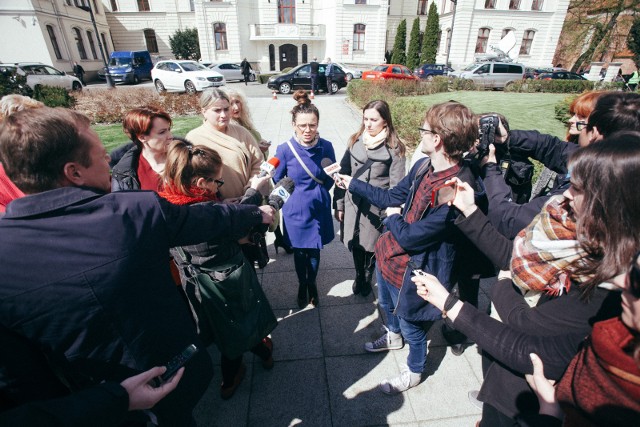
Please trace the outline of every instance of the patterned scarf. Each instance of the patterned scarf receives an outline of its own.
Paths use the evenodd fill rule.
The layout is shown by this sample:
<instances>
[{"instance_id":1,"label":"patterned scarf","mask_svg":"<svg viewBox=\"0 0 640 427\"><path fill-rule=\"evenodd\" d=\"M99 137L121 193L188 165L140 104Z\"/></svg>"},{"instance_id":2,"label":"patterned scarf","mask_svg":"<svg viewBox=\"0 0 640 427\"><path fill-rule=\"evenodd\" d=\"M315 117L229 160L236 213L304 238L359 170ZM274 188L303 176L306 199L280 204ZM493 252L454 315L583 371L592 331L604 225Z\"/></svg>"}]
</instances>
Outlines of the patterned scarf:
<instances>
[{"instance_id":1,"label":"patterned scarf","mask_svg":"<svg viewBox=\"0 0 640 427\"><path fill-rule=\"evenodd\" d=\"M319 141L320 137L318 131L316 134L313 141L312 142L308 144L301 142L296 133L294 132L293 138L298 144L305 148L310 148L316 146Z\"/></svg>"},{"instance_id":2,"label":"patterned scarf","mask_svg":"<svg viewBox=\"0 0 640 427\"><path fill-rule=\"evenodd\" d=\"M514 240L511 267L512 281L523 290L545 291L554 295L561 295L565 288L569 291L572 280L581 283L587 280L586 276L570 276L567 268L576 261L586 256L586 252L581 248L576 236L576 223L571 219L568 211L563 206L564 197L560 196L551 198L545 205L542 210L534 219L531 224L521 231Z\"/></svg>"},{"instance_id":3,"label":"patterned scarf","mask_svg":"<svg viewBox=\"0 0 640 427\"><path fill-rule=\"evenodd\" d=\"M388 134L388 128L386 127L376 135L372 136L365 130L362 135L363 143L367 150L372 150L378 147L383 143L384 143L387 138Z\"/></svg>"},{"instance_id":4,"label":"patterned scarf","mask_svg":"<svg viewBox=\"0 0 640 427\"><path fill-rule=\"evenodd\" d=\"M217 195L213 194L207 190L199 187L193 186L188 189L188 191L195 196L186 195L173 186L165 185L163 191L159 192L159 196L173 204L178 205L187 205L204 202L212 201L219 202L220 200Z\"/></svg>"}]
</instances>

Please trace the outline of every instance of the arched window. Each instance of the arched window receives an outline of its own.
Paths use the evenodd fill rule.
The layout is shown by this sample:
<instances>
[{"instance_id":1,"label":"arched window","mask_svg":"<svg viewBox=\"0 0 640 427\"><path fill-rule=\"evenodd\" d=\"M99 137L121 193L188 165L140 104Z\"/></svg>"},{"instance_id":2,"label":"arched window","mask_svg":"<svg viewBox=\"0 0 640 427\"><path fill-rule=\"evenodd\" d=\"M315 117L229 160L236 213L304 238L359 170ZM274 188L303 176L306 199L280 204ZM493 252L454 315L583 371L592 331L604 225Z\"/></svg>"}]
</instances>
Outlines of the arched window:
<instances>
[{"instance_id":1,"label":"arched window","mask_svg":"<svg viewBox=\"0 0 640 427\"><path fill-rule=\"evenodd\" d=\"M75 35L75 39L80 58L81 59L86 60L87 58L83 40L82 38L82 34L79 28L73 28L74 33Z\"/></svg>"},{"instance_id":2,"label":"arched window","mask_svg":"<svg viewBox=\"0 0 640 427\"><path fill-rule=\"evenodd\" d=\"M365 44L365 36L366 24L355 24L353 32L353 51L363 51Z\"/></svg>"},{"instance_id":3,"label":"arched window","mask_svg":"<svg viewBox=\"0 0 640 427\"><path fill-rule=\"evenodd\" d=\"M278 0L278 23L287 23L291 24L295 23L295 0Z\"/></svg>"},{"instance_id":4,"label":"arched window","mask_svg":"<svg viewBox=\"0 0 640 427\"><path fill-rule=\"evenodd\" d=\"M530 53L532 43L534 38L535 33L536 32L532 30L528 30L524 32L524 33L520 50L519 54L522 55L529 55Z\"/></svg>"},{"instance_id":5,"label":"arched window","mask_svg":"<svg viewBox=\"0 0 640 427\"><path fill-rule=\"evenodd\" d=\"M269 47L269 57L270 71L275 71L275 48L273 44L270 44Z\"/></svg>"},{"instance_id":6,"label":"arched window","mask_svg":"<svg viewBox=\"0 0 640 427\"><path fill-rule=\"evenodd\" d=\"M509 7L510 10L519 10L520 8L520 6L521 0L510 0Z\"/></svg>"},{"instance_id":7,"label":"arched window","mask_svg":"<svg viewBox=\"0 0 640 427\"><path fill-rule=\"evenodd\" d=\"M495 9L496 7L496 0L485 0L485 9Z\"/></svg>"},{"instance_id":8,"label":"arched window","mask_svg":"<svg viewBox=\"0 0 640 427\"><path fill-rule=\"evenodd\" d=\"M302 63L307 63L308 61L308 48L307 44L302 44Z\"/></svg>"},{"instance_id":9,"label":"arched window","mask_svg":"<svg viewBox=\"0 0 640 427\"><path fill-rule=\"evenodd\" d=\"M54 52L55 55L58 60L62 59L62 57L57 40L54 29L51 25L46 25L46 27Z\"/></svg>"},{"instance_id":10,"label":"arched window","mask_svg":"<svg viewBox=\"0 0 640 427\"><path fill-rule=\"evenodd\" d=\"M428 0L418 0L418 7L417 14L420 15L426 15L427 13L427 6Z\"/></svg>"},{"instance_id":11,"label":"arched window","mask_svg":"<svg viewBox=\"0 0 640 427\"><path fill-rule=\"evenodd\" d=\"M508 33L513 32L513 29L511 28L506 28L502 30L501 39L503 39Z\"/></svg>"},{"instance_id":12,"label":"arched window","mask_svg":"<svg viewBox=\"0 0 640 427\"><path fill-rule=\"evenodd\" d=\"M146 42L147 50L151 53L157 53L159 52L155 31L152 29L145 29L144 32L145 44Z\"/></svg>"},{"instance_id":13,"label":"arched window","mask_svg":"<svg viewBox=\"0 0 640 427\"><path fill-rule=\"evenodd\" d=\"M545 0L533 0L531 10L536 11L541 11L543 7L543 1Z\"/></svg>"},{"instance_id":14,"label":"arched window","mask_svg":"<svg viewBox=\"0 0 640 427\"><path fill-rule=\"evenodd\" d=\"M98 59L92 32L91 31L87 31L86 33L89 43L90 48L93 58L94 59Z\"/></svg>"},{"instance_id":15,"label":"arched window","mask_svg":"<svg viewBox=\"0 0 640 427\"><path fill-rule=\"evenodd\" d=\"M118 11L118 7L117 0L110 0L110 3L112 12L114 12Z\"/></svg>"},{"instance_id":16,"label":"arched window","mask_svg":"<svg viewBox=\"0 0 640 427\"><path fill-rule=\"evenodd\" d=\"M225 23L214 23L213 25L214 31L214 35L216 50L228 50L227 40L226 25Z\"/></svg>"},{"instance_id":17,"label":"arched window","mask_svg":"<svg viewBox=\"0 0 640 427\"><path fill-rule=\"evenodd\" d=\"M478 32L478 36L476 44L475 53L486 53L490 30L489 28L480 28Z\"/></svg>"}]
</instances>

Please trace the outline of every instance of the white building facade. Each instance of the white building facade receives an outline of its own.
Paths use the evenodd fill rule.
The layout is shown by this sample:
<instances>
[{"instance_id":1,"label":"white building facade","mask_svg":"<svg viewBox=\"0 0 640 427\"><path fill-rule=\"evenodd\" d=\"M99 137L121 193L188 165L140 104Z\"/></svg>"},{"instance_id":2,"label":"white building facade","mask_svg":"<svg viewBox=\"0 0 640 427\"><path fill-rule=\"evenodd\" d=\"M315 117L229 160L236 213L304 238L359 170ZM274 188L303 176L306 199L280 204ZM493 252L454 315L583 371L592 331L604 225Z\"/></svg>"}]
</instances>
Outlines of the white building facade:
<instances>
[{"instance_id":1,"label":"white building facade","mask_svg":"<svg viewBox=\"0 0 640 427\"><path fill-rule=\"evenodd\" d=\"M363 69L383 62L385 51L392 49L397 27L402 19L407 19L407 44L413 20L419 16L423 32L430 4L435 1L439 11L441 34L436 62L443 63L447 55L447 41L452 40L448 60L456 69L474 61L475 55L492 52L490 46L498 43L508 31L512 31L517 43L509 54L513 59L531 66L550 66L570 0L459 0L455 3L451 0L3 0L0 4L0 33L5 41L0 48L0 60L5 62L34 61L46 63L69 72L75 60L90 74L103 66L97 38L87 12L77 7L92 5L101 43L105 44L107 53L114 50L149 50L156 59L173 58L169 39L177 30L198 28L202 60L210 62L239 62L245 57L262 73L274 72L310 61L314 56L321 60L329 56L335 61Z\"/></svg>"},{"instance_id":2,"label":"white building facade","mask_svg":"<svg viewBox=\"0 0 640 427\"><path fill-rule=\"evenodd\" d=\"M41 62L70 73L74 62L78 62L84 69L90 79L103 65L100 45L106 46L106 55L113 50L105 10L100 0L2 0L0 4L0 39L4 41L0 47L0 61L4 63L27 62ZM90 13L79 7L92 7L97 27L97 35L90 17Z\"/></svg>"}]
</instances>

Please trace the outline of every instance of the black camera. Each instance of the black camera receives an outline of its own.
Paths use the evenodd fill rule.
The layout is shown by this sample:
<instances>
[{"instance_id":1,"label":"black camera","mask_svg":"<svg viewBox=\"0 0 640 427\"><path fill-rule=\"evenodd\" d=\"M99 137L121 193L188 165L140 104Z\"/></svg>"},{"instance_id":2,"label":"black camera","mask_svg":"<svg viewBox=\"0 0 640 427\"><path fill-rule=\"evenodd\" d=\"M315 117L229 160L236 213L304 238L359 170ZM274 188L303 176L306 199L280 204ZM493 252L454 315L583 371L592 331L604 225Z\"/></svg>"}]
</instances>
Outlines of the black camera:
<instances>
[{"instance_id":1,"label":"black camera","mask_svg":"<svg viewBox=\"0 0 640 427\"><path fill-rule=\"evenodd\" d=\"M495 136L497 135L501 136L499 127L500 123L500 118L494 114L483 116L479 119L479 142L476 148L476 153L473 157L477 160L480 160L488 155L489 155L489 145L493 143L495 147Z\"/></svg>"}]
</instances>

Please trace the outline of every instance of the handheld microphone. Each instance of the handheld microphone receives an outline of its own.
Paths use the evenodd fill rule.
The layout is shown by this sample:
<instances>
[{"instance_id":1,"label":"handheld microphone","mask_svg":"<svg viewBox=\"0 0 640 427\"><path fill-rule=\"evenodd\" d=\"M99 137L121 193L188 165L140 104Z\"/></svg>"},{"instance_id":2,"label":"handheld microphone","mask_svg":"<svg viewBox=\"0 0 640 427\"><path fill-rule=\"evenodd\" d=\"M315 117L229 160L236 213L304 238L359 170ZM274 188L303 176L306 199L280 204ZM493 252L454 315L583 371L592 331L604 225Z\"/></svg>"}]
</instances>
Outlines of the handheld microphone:
<instances>
[{"instance_id":1,"label":"handheld microphone","mask_svg":"<svg viewBox=\"0 0 640 427\"><path fill-rule=\"evenodd\" d=\"M323 158L321 162L321 165L325 173L331 177L333 179L337 178L336 177L335 175L339 173L341 168L340 164L336 162L334 163L331 159L327 158Z\"/></svg>"},{"instance_id":2,"label":"handheld microphone","mask_svg":"<svg viewBox=\"0 0 640 427\"><path fill-rule=\"evenodd\" d=\"M260 178L267 176L267 175L272 176L273 173L280 163L280 161L277 157L273 157L267 161L263 162L260 167L260 172L258 176Z\"/></svg>"},{"instance_id":3,"label":"handheld microphone","mask_svg":"<svg viewBox=\"0 0 640 427\"><path fill-rule=\"evenodd\" d=\"M280 210L287 201L293 192L295 188L295 184L293 180L289 177L285 177L279 181L276 185L274 189L270 194L268 198L268 204L276 210Z\"/></svg>"}]
</instances>

